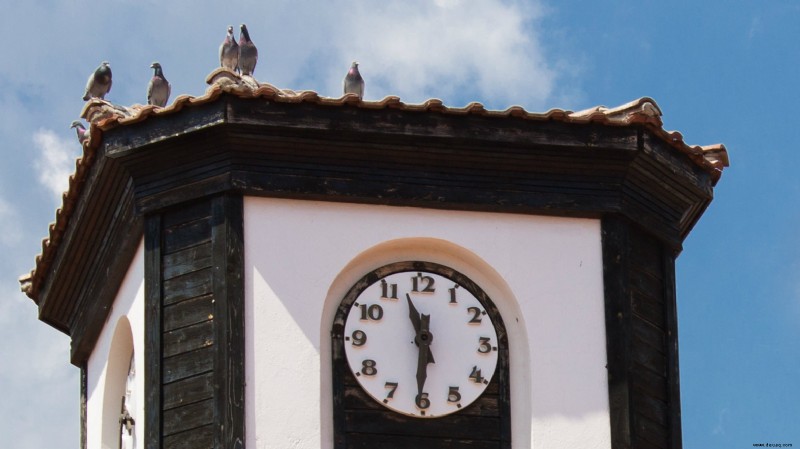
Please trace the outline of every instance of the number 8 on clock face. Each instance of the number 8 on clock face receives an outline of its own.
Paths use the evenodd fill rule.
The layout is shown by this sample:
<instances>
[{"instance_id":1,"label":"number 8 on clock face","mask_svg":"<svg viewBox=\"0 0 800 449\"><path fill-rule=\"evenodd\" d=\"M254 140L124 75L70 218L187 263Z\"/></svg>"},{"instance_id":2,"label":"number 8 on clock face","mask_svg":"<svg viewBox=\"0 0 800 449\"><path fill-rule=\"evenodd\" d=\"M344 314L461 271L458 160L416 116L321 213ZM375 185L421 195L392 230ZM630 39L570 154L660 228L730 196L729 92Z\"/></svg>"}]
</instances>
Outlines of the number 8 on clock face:
<instances>
[{"instance_id":1,"label":"number 8 on clock face","mask_svg":"<svg viewBox=\"0 0 800 449\"><path fill-rule=\"evenodd\" d=\"M436 264L422 264L432 271L417 270L393 272L354 292L355 298L348 310L342 335L348 366L360 385L375 401L399 413L420 418L435 418L459 411L478 399L486 389L494 374L498 359L498 339L496 329L484 305L475 294L481 294L473 283L470 289L441 273L453 272L448 269L435 270Z\"/></svg>"}]
</instances>

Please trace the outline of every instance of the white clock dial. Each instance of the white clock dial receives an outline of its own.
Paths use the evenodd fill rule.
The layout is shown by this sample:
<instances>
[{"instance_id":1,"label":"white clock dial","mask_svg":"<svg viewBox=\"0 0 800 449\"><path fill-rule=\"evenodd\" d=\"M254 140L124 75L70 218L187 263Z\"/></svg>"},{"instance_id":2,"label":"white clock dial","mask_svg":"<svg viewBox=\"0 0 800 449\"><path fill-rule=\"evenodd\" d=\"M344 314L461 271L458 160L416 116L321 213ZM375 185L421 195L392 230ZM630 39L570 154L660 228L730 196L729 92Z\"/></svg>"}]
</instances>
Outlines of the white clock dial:
<instances>
[{"instance_id":1,"label":"white clock dial","mask_svg":"<svg viewBox=\"0 0 800 449\"><path fill-rule=\"evenodd\" d=\"M498 359L498 337L492 321L481 301L464 286L441 274L425 271L404 271L390 274L374 282L359 293L349 308L344 327L344 348L349 367L363 389L376 401L397 412L414 417L429 418L442 416L458 411L478 399L493 377Z\"/></svg>"}]
</instances>

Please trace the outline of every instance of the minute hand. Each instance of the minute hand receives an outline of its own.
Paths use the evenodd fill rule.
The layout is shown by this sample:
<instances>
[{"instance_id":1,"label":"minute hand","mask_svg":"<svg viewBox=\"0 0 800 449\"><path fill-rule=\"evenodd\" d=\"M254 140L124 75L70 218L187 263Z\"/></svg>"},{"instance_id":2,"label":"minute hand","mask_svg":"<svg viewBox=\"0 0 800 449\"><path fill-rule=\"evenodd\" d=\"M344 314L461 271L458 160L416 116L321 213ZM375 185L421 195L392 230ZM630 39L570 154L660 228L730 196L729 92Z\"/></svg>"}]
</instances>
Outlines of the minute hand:
<instances>
[{"instance_id":1,"label":"minute hand","mask_svg":"<svg viewBox=\"0 0 800 449\"><path fill-rule=\"evenodd\" d=\"M427 367L428 363L435 363L430 347L433 337L429 331L430 315L421 314L420 329L415 340L419 347L417 373L418 395L422 394L425 382L427 378Z\"/></svg>"}]
</instances>

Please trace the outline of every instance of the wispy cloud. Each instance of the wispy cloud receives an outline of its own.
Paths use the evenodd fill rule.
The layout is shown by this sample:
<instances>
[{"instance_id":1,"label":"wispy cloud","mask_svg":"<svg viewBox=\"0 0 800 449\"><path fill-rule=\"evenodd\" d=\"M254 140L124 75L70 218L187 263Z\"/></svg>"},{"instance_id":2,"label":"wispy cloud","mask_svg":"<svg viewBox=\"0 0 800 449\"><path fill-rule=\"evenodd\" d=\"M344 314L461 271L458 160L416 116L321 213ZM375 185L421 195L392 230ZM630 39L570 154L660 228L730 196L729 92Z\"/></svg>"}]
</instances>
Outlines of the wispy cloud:
<instances>
[{"instance_id":1,"label":"wispy cloud","mask_svg":"<svg viewBox=\"0 0 800 449\"><path fill-rule=\"evenodd\" d=\"M724 435L725 433L727 421L727 417L729 414L729 408L724 408L719 411L717 422L715 426L712 431L712 435Z\"/></svg>"},{"instance_id":2,"label":"wispy cloud","mask_svg":"<svg viewBox=\"0 0 800 449\"><path fill-rule=\"evenodd\" d=\"M13 208L11 204L6 201L2 198L0 198L0 246L9 246L19 241L21 234L20 218L17 213Z\"/></svg>"},{"instance_id":3,"label":"wispy cloud","mask_svg":"<svg viewBox=\"0 0 800 449\"><path fill-rule=\"evenodd\" d=\"M76 145L74 141L68 141L60 137L52 130L40 129L33 135L33 140L39 152L38 158L34 162L39 182L48 189L58 198L67 190L70 175L74 172L75 160L71 154Z\"/></svg>"}]
</instances>

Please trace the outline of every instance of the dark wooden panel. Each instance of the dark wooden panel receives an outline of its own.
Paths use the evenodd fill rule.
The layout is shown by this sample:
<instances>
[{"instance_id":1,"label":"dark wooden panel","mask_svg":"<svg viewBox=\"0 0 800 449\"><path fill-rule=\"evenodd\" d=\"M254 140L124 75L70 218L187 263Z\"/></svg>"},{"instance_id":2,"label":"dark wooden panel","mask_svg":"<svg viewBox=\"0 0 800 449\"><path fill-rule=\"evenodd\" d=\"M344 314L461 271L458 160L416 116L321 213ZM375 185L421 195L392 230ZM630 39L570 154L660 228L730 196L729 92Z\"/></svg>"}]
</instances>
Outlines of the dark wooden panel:
<instances>
[{"instance_id":1,"label":"dark wooden panel","mask_svg":"<svg viewBox=\"0 0 800 449\"><path fill-rule=\"evenodd\" d=\"M209 449L213 448L213 425L208 425L164 437L162 449Z\"/></svg>"},{"instance_id":2,"label":"dark wooden panel","mask_svg":"<svg viewBox=\"0 0 800 449\"><path fill-rule=\"evenodd\" d=\"M163 215L162 222L163 229L174 232L175 228L196 221L210 218L211 214L211 206L209 201L206 200L187 203L183 203L178 206L165 210L160 211Z\"/></svg>"},{"instance_id":3,"label":"dark wooden panel","mask_svg":"<svg viewBox=\"0 0 800 449\"><path fill-rule=\"evenodd\" d=\"M200 219L171 228L165 229L164 234L164 243L163 254L170 254L197 245L208 242L211 238L210 231L211 231L209 219Z\"/></svg>"},{"instance_id":4,"label":"dark wooden panel","mask_svg":"<svg viewBox=\"0 0 800 449\"><path fill-rule=\"evenodd\" d=\"M87 367L85 363L81 366L80 373L80 444L80 449L87 449L87 410L88 388Z\"/></svg>"},{"instance_id":5,"label":"dark wooden panel","mask_svg":"<svg viewBox=\"0 0 800 449\"><path fill-rule=\"evenodd\" d=\"M200 375L183 379L179 381L164 385L163 390L164 397L163 408L165 410L212 398L213 396L213 371Z\"/></svg>"},{"instance_id":6,"label":"dark wooden panel","mask_svg":"<svg viewBox=\"0 0 800 449\"><path fill-rule=\"evenodd\" d=\"M162 345L163 331L161 327L162 322L161 285L161 215L154 215L147 218L145 222L145 258L144 262L145 284L145 346L144 350L145 360L145 447L156 449L160 447L162 424L161 406L162 390Z\"/></svg>"},{"instance_id":7,"label":"dark wooden panel","mask_svg":"<svg viewBox=\"0 0 800 449\"><path fill-rule=\"evenodd\" d=\"M632 437L633 443L631 447L637 449L663 449L663 445L654 444L645 439L637 434Z\"/></svg>"},{"instance_id":8,"label":"dark wooden panel","mask_svg":"<svg viewBox=\"0 0 800 449\"><path fill-rule=\"evenodd\" d=\"M209 399L203 401L163 411L163 436L168 436L177 433L211 424L213 420L213 400Z\"/></svg>"},{"instance_id":9,"label":"dark wooden panel","mask_svg":"<svg viewBox=\"0 0 800 449\"><path fill-rule=\"evenodd\" d=\"M167 280L212 266L211 251L211 242L203 244L170 254L165 256L163 261L164 267L163 278Z\"/></svg>"},{"instance_id":10,"label":"dark wooden panel","mask_svg":"<svg viewBox=\"0 0 800 449\"><path fill-rule=\"evenodd\" d=\"M214 447L234 448L245 439L245 379L244 287L243 197L231 194L215 197L212 201L212 256L214 261L215 335L217 352L214 367L214 414L219 431L214 434Z\"/></svg>"},{"instance_id":11,"label":"dark wooden panel","mask_svg":"<svg viewBox=\"0 0 800 449\"><path fill-rule=\"evenodd\" d=\"M166 384L213 370L214 357L213 346L204 347L204 348L163 359L163 383Z\"/></svg>"},{"instance_id":12,"label":"dark wooden panel","mask_svg":"<svg viewBox=\"0 0 800 449\"><path fill-rule=\"evenodd\" d=\"M636 291L632 291L632 304L633 312L640 318L661 329L664 329L665 325L665 313L663 305L655 300L652 295Z\"/></svg>"},{"instance_id":13,"label":"dark wooden panel","mask_svg":"<svg viewBox=\"0 0 800 449\"><path fill-rule=\"evenodd\" d=\"M163 282L164 294L163 302L167 305L187 299L212 293L213 277L213 270L210 268L206 268L191 273L168 280Z\"/></svg>"},{"instance_id":14,"label":"dark wooden panel","mask_svg":"<svg viewBox=\"0 0 800 449\"><path fill-rule=\"evenodd\" d=\"M637 413L646 417L662 427L667 428L669 424L669 407L665 402L641 393L634 393L633 398L633 405Z\"/></svg>"},{"instance_id":15,"label":"dark wooden panel","mask_svg":"<svg viewBox=\"0 0 800 449\"><path fill-rule=\"evenodd\" d=\"M632 288L642 292L650 292L657 296L657 301L662 302L662 294L664 287L664 282L662 278L657 276L650 271L641 269L637 266L632 266L631 284Z\"/></svg>"},{"instance_id":16,"label":"dark wooden panel","mask_svg":"<svg viewBox=\"0 0 800 449\"><path fill-rule=\"evenodd\" d=\"M663 449L667 449L669 444L669 436L665 427L656 423L640 414L636 413L634 417L634 423L636 434L644 440L647 441L655 446Z\"/></svg>"},{"instance_id":17,"label":"dark wooden panel","mask_svg":"<svg viewBox=\"0 0 800 449\"><path fill-rule=\"evenodd\" d=\"M638 342L634 341L634 347L632 354L633 368L652 371L653 373L663 377L666 379L666 357L660 353L646 348L642 349L641 346L636 344Z\"/></svg>"},{"instance_id":18,"label":"dark wooden panel","mask_svg":"<svg viewBox=\"0 0 800 449\"><path fill-rule=\"evenodd\" d=\"M605 216L601 222L601 237L603 252L603 268L608 376L611 442L613 448L626 449L631 448L631 374L629 370L631 355L631 334L630 322L632 315L628 277L630 269L628 225L624 220L616 216Z\"/></svg>"},{"instance_id":19,"label":"dark wooden panel","mask_svg":"<svg viewBox=\"0 0 800 449\"><path fill-rule=\"evenodd\" d=\"M431 438L417 437L405 435L384 435L362 434L354 433L349 436L347 445L348 449L420 449L433 447L445 449L501 449L502 445L499 441L494 441L439 438Z\"/></svg>"},{"instance_id":20,"label":"dark wooden panel","mask_svg":"<svg viewBox=\"0 0 800 449\"><path fill-rule=\"evenodd\" d=\"M666 312L666 345L668 366L667 381L667 389L669 408L669 420L668 427L671 439L669 448L674 449L682 449L682 441L681 410L679 364L678 337L678 322L675 285L675 255L665 250L663 254L664 278L664 304Z\"/></svg>"},{"instance_id":21,"label":"dark wooden panel","mask_svg":"<svg viewBox=\"0 0 800 449\"><path fill-rule=\"evenodd\" d=\"M656 398L664 402L668 401L667 385L665 377L656 373L649 369L635 363L631 369L631 384L633 389L651 397Z\"/></svg>"},{"instance_id":22,"label":"dark wooden panel","mask_svg":"<svg viewBox=\"0 0 800 449\"><path fill-rule=\"evenodd\" d=\"M210 320L204 322L182 328L172 331L164 333L163 340L163 356L168 357L206 347L208 347L214 344L214 322Z\"/></svg>"},{"instance_id":23,"label":"dark wooden panel","mask_svg":"<svg viewBox=\"0 0 800 449\"><path fill-rule=\"evenodd\" d=\"M227 172L221 173L213 173L202 179L177 183L165 187L152 194L146 195L137 193L137 208L145 213L147 212L161 209L165 207L170 207L183 202L192 201L224 193L229 192L235 189L231 182L231 174Z\"/></svg>"},{"instance_id":24,"label":"dark wooden panel","mask_svg":"<svg viewBox=\"0 0 800 449\"><path fill-rule=\"evenodd\" d=\"M96 258L92 263L78 263L79 267L70 267L70 269L89 271L80 291L69 293L79 300L70 322L72 342L71 343L71 362L78 365L88 358L102 330L119 288L139 247L143 231L143 219L135 215L133 202L132 185L126 184L125 189L121 192L116 204L110 205L110 228L107 235L91 235L91 244L82 242L86 250ZM93 244L99 246L93 249Z\"/></svg>"},{"instance_id":25,"label":"dark wooden panel","mask_svg":"<svg viewBox=\"0 0 800 449\"><path fill-rule=\"evenodd\" d=\"M656 351L662 354L666 354L665 336L664 331L645 321L638 319L634 319L632 322L633 335L639 343L645 345L641 350L646 351Z\"/></svg>"},{"instance_id":26,"label":"dark wooden panel","mask_svg":"<svg viewBox=\"0 0 800 449\"><path fill-rule=\"evenodd\" d=\"M163 317L163 330L168 331L213 319L214 300L212 295L206 295L180 302L170 305L164 308Z\"/></svg>"},{"instance_id":27,"label":"dark wooden panel","mask_svg":"<svg viewBox=\"0 0 800 449\"><path fill-rule=\"evenodd\" d=\"M450 438L455 434L464 439L489 440L499 441L500 419L496 417L488 417L470 416L457 414L435 419L428 420L416 418L409 418L414 420L414 426L409 426L407 420L390 411L351 410L345 413L345 427L347 432L380 434L409 435L429 437Z\"/></svg>"}]
</instances>

